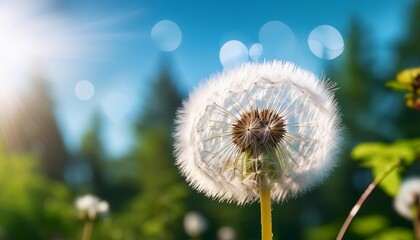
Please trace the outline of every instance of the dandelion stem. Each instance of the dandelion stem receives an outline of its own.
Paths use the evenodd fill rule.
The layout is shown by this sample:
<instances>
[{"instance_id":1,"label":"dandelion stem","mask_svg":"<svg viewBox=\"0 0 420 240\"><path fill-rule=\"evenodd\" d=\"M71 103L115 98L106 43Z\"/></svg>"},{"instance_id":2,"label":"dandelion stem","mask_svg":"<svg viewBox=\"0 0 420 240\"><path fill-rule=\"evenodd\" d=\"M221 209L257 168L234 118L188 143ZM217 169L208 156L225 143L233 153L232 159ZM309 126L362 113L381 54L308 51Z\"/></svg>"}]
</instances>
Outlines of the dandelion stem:
<instances>
[{"instance_id":1,"label":"dandelion stem","mask_svg":"<svg viewBox=\"0 0 420 240\"><path fill-rule=\"evenodd\" d=\"M272 240L272 228L271 209L271 202L270 189L265 182L265 178L260 178L260 200L261 216L262 236L262 240Z\"/></svg>"},{"instance_id":2,"label":"dandelion stem","mask_svg":"<svg viewBox=\"0 0 420 240\"><path fill-rule=\"evenodd\" d=\"M414 204L415 212L413 220L413 225L416 237L416 239L420 240L420 195L416 195Z\"/></svg>"},{"instance_id":3,"label":"dandelion stem","mask_svg":"<svg viewBox=\"0 0 420 240\"><path fill-rule=\"evenodd\" d=\"M86 220L85 223L83 231L82 240L90 240L91 235L93 227L93 221L91 220Z\"/></svg>"},{"instance_id":4,"label":"dandelion stem","mask_svg":"<svg viewBox=\"0 0 420 240\"><path fill-rule=\"evenodd\" d=\"M358 200L357 202L352 209L349 214L341 228L336 240L341 240L346 232L351 222L363 204L367 198L372 192L380 182L381 182L394 170L401 164L401 161L396 161L395 163L391 165L383 172L374 179L369 185Z\"/></svg>"}]
</instances>

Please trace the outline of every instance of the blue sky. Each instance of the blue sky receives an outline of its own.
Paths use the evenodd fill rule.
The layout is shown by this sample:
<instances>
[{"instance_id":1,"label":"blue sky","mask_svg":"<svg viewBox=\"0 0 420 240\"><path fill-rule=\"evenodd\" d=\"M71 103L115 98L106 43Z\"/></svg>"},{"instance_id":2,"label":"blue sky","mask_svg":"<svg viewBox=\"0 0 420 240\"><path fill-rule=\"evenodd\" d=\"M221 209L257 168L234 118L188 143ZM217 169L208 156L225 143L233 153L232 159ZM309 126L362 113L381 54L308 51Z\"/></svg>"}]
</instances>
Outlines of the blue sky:
<instances>
[{"instance_id":1,"label":"blue sky","mask_svg":"<svg viewBox=\"0 0 420 240\"><path fill-rule=\"evenodd\" d=\"M38 20L51 26L46 38L66 40L63 47L49 49L54 53L42 66L51 83L52 96L56 101L56 114L67 145L71 149L77 149L81 135L86 130L95 110L104 117L105 130L104 137L108 152L114 155L123 154L130 145L131 122L141 111L141 107L147 104L144 99L159 66L159 61L164 54L171 59L180 89L185 92L189 90L201 80L224 69L220 59L221 48L227 42L233 40L242 43L247 51L255 44L264 38L268 44L262 44L263 51L258 61L268 58L290 60L320 75L325 61L338 61L340 57L329 60L321 59L312 53L308 45L308 37L315 28L321 25L329 25L337 30L345 38L351 20L356 19L367 26L377 49L372 49L382 64L391 58L388 50L392 43L402 37L408 9L413 0L373 0L369 1L353 0L339 1L335 0L255 1L237 1L229 0L195 1L145 0L141 1L115 0L87 0L59 1L37 0L44 6L28 11L32 14L23 15L35 27ZM178 26L182 36L179 46L175 50L167 52L161 50L151 35L152 28L161 20L170 20ZM270 35L270 29L261 34L263 26L270 21L277 21L287 27L277 30L277 34ZM91 84L79 94L88 94L87 100L82 100L75 93L76 85L83 80ZM25 8L13 6L12 1L0 1L0 7L6 7L13 11L20 11ZM269 46L270 39L279 42L279 54L273 54L275 46ZM31 42L36 49L36 40ZM245 55L248 62L253 60ZM169 41L177 38L169 36ZM0 17L0 36L2 30Z\"/></svg>"}]
</instances>

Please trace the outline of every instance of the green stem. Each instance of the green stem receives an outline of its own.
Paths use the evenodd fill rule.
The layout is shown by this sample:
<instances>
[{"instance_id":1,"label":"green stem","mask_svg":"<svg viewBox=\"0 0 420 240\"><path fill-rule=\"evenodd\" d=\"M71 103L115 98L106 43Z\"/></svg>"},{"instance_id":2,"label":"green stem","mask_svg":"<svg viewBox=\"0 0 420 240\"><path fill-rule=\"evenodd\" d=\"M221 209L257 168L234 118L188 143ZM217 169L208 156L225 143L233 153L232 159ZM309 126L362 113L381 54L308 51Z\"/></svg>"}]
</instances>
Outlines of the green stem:
<instances>
[{"instance_id":1,"label":"green stem","mask_svg":"<svg viewBox=\"0 0 420 240\"><path fill-rule=\"evenodd\" d=\"M359 199L350 212L343 225L336 239L341 240L346 232L351 222L367 198L372 192L380 182L381 182L394 170L401 164L401 161L396 161L395 163L391 165L383 172L374 179L363 193Z\"/></svg>"},{"instance_id":2,"label":"green stem","mask_svg":"<svg viewBox=\"0 0 420 240\"><path fill-rule=\"evenodd\" d=\"M90 240L91 235L93 227L93 221L89 220L86 220L85 223L83 231L82 240Z\"/></svg>"},{"instance_id":3,"label":"green stem","mask_svg":"<svg viewBox=\"0 0 420 240\"><path fill-rule=\"evenodd\" d=\"M260 179L260 198L261 216L262 238L262 240L272 240L272 228L271 209L271 202L270 189L265 182L265 179L261 178Z\"/></svg>"}]
</instances>

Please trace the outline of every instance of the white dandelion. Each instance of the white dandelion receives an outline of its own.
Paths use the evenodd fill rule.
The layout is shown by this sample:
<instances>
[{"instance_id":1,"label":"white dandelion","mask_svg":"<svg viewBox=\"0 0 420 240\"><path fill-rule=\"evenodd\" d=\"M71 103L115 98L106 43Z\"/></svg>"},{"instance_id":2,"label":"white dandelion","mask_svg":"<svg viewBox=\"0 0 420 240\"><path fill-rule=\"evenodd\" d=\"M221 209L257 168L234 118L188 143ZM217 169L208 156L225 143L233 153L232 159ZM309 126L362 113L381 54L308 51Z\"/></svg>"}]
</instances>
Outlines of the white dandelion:
<instances>
[{"instance_id":1,"label":"white dandelion","mask_svg":"<svg viewBox=\"0 0 420 240\"><path fill-rule=\"evenodd\" d=\"M109 210L109 206L108 202L101 200L95 196L90 194L86 194L86 195L76 198L75 203L75 209L76 207L78 217L85 222L83 229L82 240L89 240L91 236L94 222L99 216L103 216L107 214Z\"/></svg>"},{"instance_id":2,"label":"white dandelion","mask_svg":"<svg viewBox=\"0 0 420 240\"><path fill-rule=\"evenodd\" d=\"M331 89L331 85L291 63L274 61L261 64L249 63L210 78L207 82L193 91L178 114L176 133L176 163L187 180L193 187L211 197L241 204L256 201L259 196L259 182L261 177L267 181L273 200L280 201L313 187L323 180L335 165L337 148L341 138L336 104Z\"/></svg>"},{"instance_id":3,"label":"white dandelion","mask_svg":"<svg viewBox=\"0 0 420 240\"><path fill-rule=\"evenodd\" d=\"M397 195L394 200L394 207L397 212L402 216L412 221L416 217L416 207L420 207L420 178L409 178L403 182Z\"/></svg>"},{"instance_id":4,"label":"white dandelion","mask_svg":"<svg viewBox=\"0 0 420 240\"><path fill-rule=\"evenodd\" d=\"M79 197L75 200L75 206L78 215L80 219L92 221L96 219L98 215L105 215L108 213L109 209L109 204L105 201L101 200L97 197L93 195L89 194L86 194L86 195Z\"/></svg>"},{"instance_id":5,"label":"white dandelion","mask_svg":"<svg viewBox=\"0 0 420 240\"><path fill-rule=\"evenodd\" d=\"M219 200L241 204L251 203L260 199L261 209L263 239L271 239L271 200L281 202L315 186L325 178L335 165L337 149L341 140L339 127L340 123L336 102L333 97L332 85L319 79L315 75L288 62L273 61L261 64L248 63L212 77L205 83L193 91L178 113L175 141L176 164L192 187L208 196Z\"/></svg>"}]
</instances>

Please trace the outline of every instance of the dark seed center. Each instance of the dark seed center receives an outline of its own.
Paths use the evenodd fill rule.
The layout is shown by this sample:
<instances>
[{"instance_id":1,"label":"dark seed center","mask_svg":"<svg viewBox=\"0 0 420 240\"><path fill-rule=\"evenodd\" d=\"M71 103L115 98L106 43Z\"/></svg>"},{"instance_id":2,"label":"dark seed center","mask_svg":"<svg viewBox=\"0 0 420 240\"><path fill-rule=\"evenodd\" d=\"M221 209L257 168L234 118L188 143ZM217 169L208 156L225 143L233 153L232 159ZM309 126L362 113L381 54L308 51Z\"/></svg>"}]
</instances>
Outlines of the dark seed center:
<instances>
[{"instance_id":1,"label":"dark seed center","mask_svg":"<svg viewBox=\"0 0 420 240\"><path fill-rule=\"evenodd\" d=\"M272 147L276 146L283 139L286 132L284 120L280 115L271 110L267 109L259 110L258 109L245 112L241 116L232 126L232 141L239 149L242 152L248 151L252 154L259 154L265 152Z\"/></svg>"}]
</instances>

